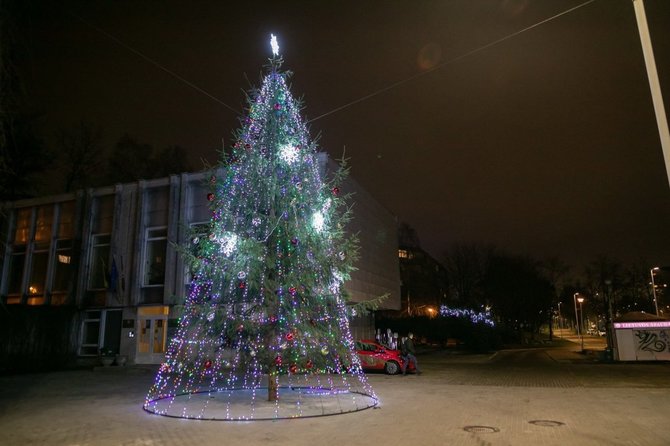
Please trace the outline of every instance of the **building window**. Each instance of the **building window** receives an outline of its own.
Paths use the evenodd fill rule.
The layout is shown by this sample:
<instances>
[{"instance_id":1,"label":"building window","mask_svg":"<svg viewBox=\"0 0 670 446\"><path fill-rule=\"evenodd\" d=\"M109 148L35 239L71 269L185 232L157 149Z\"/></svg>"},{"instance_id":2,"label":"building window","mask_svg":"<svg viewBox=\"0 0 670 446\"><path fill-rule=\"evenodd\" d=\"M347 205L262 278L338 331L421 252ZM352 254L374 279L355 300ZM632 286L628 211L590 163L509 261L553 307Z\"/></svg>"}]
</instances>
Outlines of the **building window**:
<instances>
[{"instance_id":1,"label":"building window","mask_svg":"<svg viewBox=\"0 0 670 446\"><path fill-rule=\"evenodd\" d=\"M74 219L74 202L65 202L60 205L59 222L58 231L55 249L55 255L53 283L51 289L53 293L66 292L70 287L73 271L72 257L73 253Z\"/></svg>"},{"instance_id":2,"label":"building window","mask_svg":"<svg viewBox=\"0 0 670 446\"><path fill-rule=\"evenodd\" d=\"M52 231L54 207L50 204L36 208L36 217L34 239L33 252L31 256L28 286L27 294L28 296L26 303L30 305L40 305L45 303L45 295L47 272Z\"/></svg>"},{"instance_id":3,"label":"building window","mask_svg":"<svg viewBox=\"0 0 670 446\"><path fill-rule=\"evenodd\" d=\"M165 280L167 237L167 227L161 227L159 228L148 228L146 234L146 243L144 267L144 277L143 286L155 286L164 285Z\"/></svg>"},{"instance_id":4,"label":"building window","mask_svg":"<svg viewBox=\"0 0 670 446\"><path fill-rule=\"evenodd\" d=\"M14 237L12 241L12 247L9 261L8 282L7 291L8 295L19 295L23 294L23 275L28 241L30 237L30 232L32 213L32 208L21 208L16 211L16 219ZM17 299L8 299L8 303L20 303L20 297Z\"/></svg>"},{"instance_id":5,"label":"building window","mask_svg":"<svg viewBox=\"0 0 670 446\"><path fill-rule=\"evenodd\" d=\"M94 356L99 354L101 348L111 351L115 353L119 353L120 345L122 311L114 309L112 310L90 310L85 312L82 324L80 336L79 352L80 356Z\"/></svg>"},{"instance_id":6,"label":"building window","mask_svg":"<svg viewBox=\"0 0 670 446\"><path fill-rule=\"evenodd\" d=\"M82 326L80 348L80 355L85 356L93 356L98 354L100 346L101 318L102 311L98 310L96 311L86 311Z\"/></svg>"},{"instance_id":7,"label":"building window","mask_svg":"<svg viewBox=\"0 0 670 446\"><path fill-rule=\"evenodd\" d=\"M398 257L402 259L411 259L414 257L412 252L404 249L399 249L398 252Z\"/></svg>"},{"instance_id":8,"label":"building window","mask_svg":"<svg viewBox=\"0 0 670 446\"><path fill-rule=\"evenodd\" d=\"M53 282L52 290L56 292L64 291L68 290L72 272L72 240L57 240L56 245L56 253L55 272Z\"/></svg>"},{"instance_id":9,"label":"building window","mask_svg":"<svg viewBox=\"0 0 670 446\"><path fill-rule=\"evenodd\" d=\"M88 289L92 290L107 289L109 285L109 264L111 235L109 234L97 234L92 236L92 240L89 263L91 269L90 272Z\"/></svg>"}]
</instances>

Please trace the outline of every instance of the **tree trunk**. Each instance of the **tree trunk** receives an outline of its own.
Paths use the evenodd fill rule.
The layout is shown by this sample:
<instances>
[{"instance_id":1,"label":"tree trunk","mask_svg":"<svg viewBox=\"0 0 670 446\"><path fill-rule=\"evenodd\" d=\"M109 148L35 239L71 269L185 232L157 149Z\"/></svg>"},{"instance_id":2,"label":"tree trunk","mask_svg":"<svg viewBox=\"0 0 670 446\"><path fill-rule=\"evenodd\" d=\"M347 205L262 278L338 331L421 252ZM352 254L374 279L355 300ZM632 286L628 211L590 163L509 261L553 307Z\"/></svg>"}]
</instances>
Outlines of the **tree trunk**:
<instances>
[{"instance_id":1,"label":"tree trunk","mask_svg":"<svg viewBox=\"0 0 670 446\"><path fill-rule=\"evenodd\" d=\"M276 367L272 366L269 371L268 376L268 401L276 401L278 398L278 375Z\"/></svg>"}]
</instances>

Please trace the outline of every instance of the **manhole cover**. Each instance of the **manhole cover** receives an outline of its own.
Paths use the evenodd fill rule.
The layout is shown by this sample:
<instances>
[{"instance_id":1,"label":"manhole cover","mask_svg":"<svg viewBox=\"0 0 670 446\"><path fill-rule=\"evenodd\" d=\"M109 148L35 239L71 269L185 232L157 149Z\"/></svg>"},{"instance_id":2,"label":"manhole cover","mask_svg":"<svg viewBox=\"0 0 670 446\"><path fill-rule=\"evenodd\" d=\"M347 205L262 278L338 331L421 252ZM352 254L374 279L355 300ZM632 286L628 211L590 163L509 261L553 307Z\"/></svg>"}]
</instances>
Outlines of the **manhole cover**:
<instances>
[{"instance_id":1,"label":"manhole cover","mask_svg":"<svg viewBox=\"0 0 670 446\"><path fill-rule=\"evenodd\" d=\"M529 423L534 425L548 427L556 427L564 425L565 423L559 421L549 420L533 420L529 421Z\"/></svg>"},{"instance_id":2,"label":"manhole cover","mask_svg":"<svg viewBox=\"0 0 670 446\"><path fill-rule=\"evenodd\" d=\"M500 431L498 428L489 426L465 426L463 429L464 431L472 433L495 433Z\"/></svg>"}]
</instances>

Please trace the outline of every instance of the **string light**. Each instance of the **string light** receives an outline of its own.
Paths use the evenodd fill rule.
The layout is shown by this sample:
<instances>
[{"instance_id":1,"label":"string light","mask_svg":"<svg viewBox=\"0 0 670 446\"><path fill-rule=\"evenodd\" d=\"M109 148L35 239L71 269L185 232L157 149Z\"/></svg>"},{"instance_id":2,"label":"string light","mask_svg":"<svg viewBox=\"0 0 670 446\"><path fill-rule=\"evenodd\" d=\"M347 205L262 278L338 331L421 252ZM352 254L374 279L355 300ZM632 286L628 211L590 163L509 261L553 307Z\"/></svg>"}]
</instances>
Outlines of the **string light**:
<instances>
[{"instance_id":1,"label":"string light","mask_svg":"<svg viewBox=\"0 0 670 446\"><path fill-rule=\"evenodd\" d=\"M145 401L144 410L162 415L201 419L246 420L289 418L351 412L376 406L378 399L362 371L349 325L341 282L354 267L344 248L352 243L344 231L332 231L347 210L342 200L332 200L332 187L322 180L314 148L299 112L300 106L290 94L283 75L274 63L264 79L261 88L251 95L248 115L244 118L232 151L233 164L223 173L212 179L211 219L206 236L190 237L190 252L185 254L193 268L193 279L176 334L170 343L166 358Z\"/></svg>"},{"instance_id":2,"label":"string light","mask_svg":"<svg viewBox=\"0 0 670 446\"><path fill-rule=\"evenodd\" d=\"M495 326L490 309L486 308L484 312L479 312L469 309L458 309L450 308L445 305L441 305L439 311L440 315L446 317L456 317L469 319L473 323L483 323L492 327Z\"/></svg>"}]
</instances>

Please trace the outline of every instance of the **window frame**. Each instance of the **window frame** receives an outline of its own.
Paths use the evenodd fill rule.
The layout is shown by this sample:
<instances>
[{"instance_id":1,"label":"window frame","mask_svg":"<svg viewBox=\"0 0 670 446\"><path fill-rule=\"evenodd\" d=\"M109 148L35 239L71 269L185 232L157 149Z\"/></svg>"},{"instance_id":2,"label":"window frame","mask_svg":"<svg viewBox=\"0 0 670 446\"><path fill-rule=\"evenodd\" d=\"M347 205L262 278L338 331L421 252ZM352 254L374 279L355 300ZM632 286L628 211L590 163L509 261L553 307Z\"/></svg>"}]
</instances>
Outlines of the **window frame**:
<instances>
[{"instance_id":1,"label":"window frame","mask_svg":"<svg viewBox=\"0 0 670 446\"><path fill-rule=\"evenodd\" d=\"M161 225L159 226L153 226L145 228L144 239L144 246L142 258L141 285L142 288L156 288L165 286L165 281L167 264L168 232L168 225ZM149 283L149 278L148 274L153 262L150 263L149 256L151 252L149 246L152 242L156 242L159 241L164 241L163 262L163 283ZM161 231L164 233L159 236L152 236L150 235L152 231Z\"/></svg>"}]
</instances>

